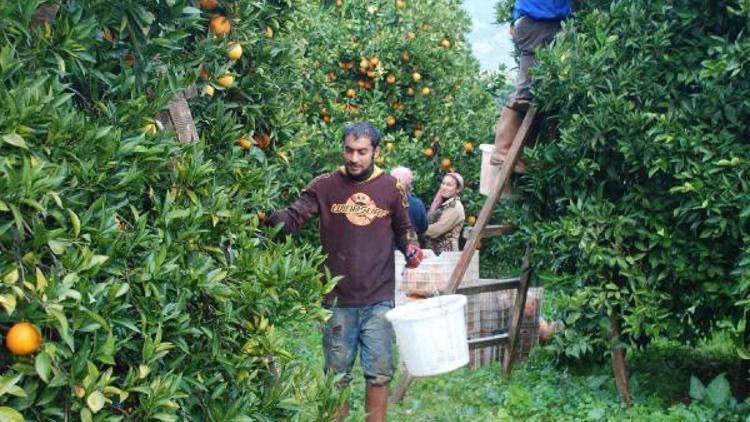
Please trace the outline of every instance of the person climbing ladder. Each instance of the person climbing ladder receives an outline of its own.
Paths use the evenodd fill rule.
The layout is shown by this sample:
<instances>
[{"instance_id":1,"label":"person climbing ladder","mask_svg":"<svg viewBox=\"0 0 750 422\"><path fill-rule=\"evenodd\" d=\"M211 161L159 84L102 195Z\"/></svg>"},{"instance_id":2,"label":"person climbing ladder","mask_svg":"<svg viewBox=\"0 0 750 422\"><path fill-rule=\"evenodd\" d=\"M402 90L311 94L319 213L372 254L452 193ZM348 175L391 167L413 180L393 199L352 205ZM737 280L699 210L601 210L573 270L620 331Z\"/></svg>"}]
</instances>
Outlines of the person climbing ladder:
<instances>
[{"instance_id":1,"label":"person climbing ladder","mask_svg":"<svg viewBox=\"0 0 750 422\"><path fill-rule=\"evenodd\" d=\"M490 163L495 166L501 166L505 159L515 136L521 125L524 115L531 105L533 98L530 88L531 84L530 70L535 63L534 51L537 47L549 44L560 29L562 21L571 15L571 0L516 0L513 12L513 24L511 31L515 47L519 54L519 69L516 81L515 91L511 94L503 109L496 126L495 147ZM515 173L525 173L526 169L525 163L519 160L514 169Z\"/></svg>"}]
</instances>

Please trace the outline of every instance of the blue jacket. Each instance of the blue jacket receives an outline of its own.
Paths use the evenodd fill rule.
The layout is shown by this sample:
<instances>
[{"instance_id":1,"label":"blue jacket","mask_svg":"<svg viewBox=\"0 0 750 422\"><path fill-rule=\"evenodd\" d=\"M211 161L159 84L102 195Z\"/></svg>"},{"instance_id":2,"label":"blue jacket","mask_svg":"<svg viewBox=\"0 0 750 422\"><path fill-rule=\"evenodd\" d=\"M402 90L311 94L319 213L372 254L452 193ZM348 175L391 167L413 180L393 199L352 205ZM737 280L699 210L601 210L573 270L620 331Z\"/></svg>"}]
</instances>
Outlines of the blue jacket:
<instances>
[{"instance_id":1,"label":"blue jacket","mask_svg":"<svg viewBox=\"0 0 750 422\"><path fill-rule=\"evenodd\" d=\"M513 18L516 20L524 16L537 20L562 20L570 16L572 12L570 0L516 0L513 12Z\"/></svg>"},{"instance_id":2,"label":"blue jacket","mask_svg":"<svg viewBox=\"0 0 750 422\"><path fill-rule=\"evenodd\" d=\"M428 223L425 205L420 199L409 193L409 207L408 212L411 223L418 236L421 237L427 229Z\"/></svg>"}]
</instances>

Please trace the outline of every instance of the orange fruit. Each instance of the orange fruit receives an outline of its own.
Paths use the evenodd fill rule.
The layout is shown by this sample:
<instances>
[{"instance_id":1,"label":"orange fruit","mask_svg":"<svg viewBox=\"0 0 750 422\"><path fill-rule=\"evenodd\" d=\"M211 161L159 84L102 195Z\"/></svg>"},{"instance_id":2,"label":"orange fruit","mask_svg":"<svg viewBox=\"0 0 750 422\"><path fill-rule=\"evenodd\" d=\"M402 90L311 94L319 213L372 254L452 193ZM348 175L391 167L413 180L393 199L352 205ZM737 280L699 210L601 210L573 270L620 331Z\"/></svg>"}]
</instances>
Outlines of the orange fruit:
<instances>
[{"instance_id":1,"label":"orange fruit","mask_svg":"<svg viewBox=\"0 0 750 422\"><path fill-rule=\"evenodd\" d=\"M266 37L270 39L273 38L274 34L274 31L272 27L267 25L265 33Z\"/></svg>"},{"instance_id":2,"label":"orange fruit","mask_svg":"<svg viewBox=\"0 0 750 422\"><path fill-rule=\"evenodd\" d=\"M373 83L369 81L366 81L364 87L365 89L369 90L373 88Z\"/></svg>"},{"instance_id":3,"label":"orange fruit","mask_svg":"<svg viewBox=\"0 0 750 422\"><path fill-rule=\"evenodd\" d=\"M377 57L373 57L369 59L370 65L373 67L377 67L379 63L379 58Z\"/></svg>"},{"instance_id":4,"label":"orange fruit","mask_svg":"<svg viewBox=\"0 0 750 422\"><path fill-rule=\"evenodd\" d=\"M270 136L266 133L256 133L253 138L256 145L262 149L267 149L271 144L271 140Z\"/></svg>"},{"instance_id":5,"label":"orange fruit","mask_svg":"<svg viewBox=\"0 0 750 422\"><path fill-rule=\"evenodd\" d=\"M404 51L401 56L402 61L405 62L409 62L411 58L410 54L408 51Z\"/></svg>"},{"instance_id":6,"label":"orange fruit","mask_svg":"<svg viewBox=\"0 0 750 422\"><path fill-rule=\"evenodd\" d=\"M421 89L421 93L424 95L428 95L432 92L431 91L429 87L424 87Z\"/></svg>"},{"instance_id":7,"label":"orange fruit","mask_svg":"<svg viewBox=\"0 0 750 422\"><path fill-rule=\"evenodd\" d=\"M368 59L364 58L362 58L360 62L359 67L364 70L368 69L370 66L370 62Z\"/></svg>"},{"instance_id":8,"label":"orange fruit","mask_svg":"<svg viewBox=\"0 0 750 422\"><path fill-rule=\"evenodd\" d=\"M214 33L217 37L221 37L227 34L231 31L231 25L229 20L225 16L219 15L211 19L209 26Z\"/></svg>"},{"instance_id":9,"label":"orange fruit","mask_svg":"<svg viewBox=\"0 0 750 422\"><path fill-rule=\"evenodd\" d=\"M426 32L427 31L429 30L429 25L427 23L423 23L421 26L421 30Z\"/></svg>"},{"instance_id":10,"label":"orange fruit","mask_svg":"<svg viewBox=\"0 0 750 422\"><path fill-rule=\"evenodd\" d=\"M211 96L211 97L214 95L215 91L214 87L208 84L204 86L203 91L204 95Z\"/></svg>"},{"instance_id":11,"label":"orange fruit","mask_svg":"<svg viewBox=\"0 0 750 422\"><path fill-rule=\"evenodd\" d=\"M103 38L108 41L111 42L115 41L114 40L114 36L112 32L107 30L106 29L103 33Z\"/></svg>"},{"instance_id":12,"label":"orange fruit","mask_svg":"<svg viewBox=\"0 0 750 422\"><path fill-rule=\"evenodd\" d=\"M412 75L412 80L415 82L419 82L422 78L421 74L417 72L413 72Z\"/></svg>"},{"instance_id":13,"label":"orange fruit","mask_svg":"<svg viewBox=\"0 0 750 422\"><path fill-rule=\"evenodd\" d=\"M391 115L390 115L386 118L386 122L389 127L391 127L395 126L397 121L395 117Z\"/></svg>"},{"instance_id":14,"label":"orange fruit","mask_svg":"<svg viewBox=\"0 0 750 422\"><path fill-rule=\"evenodd\" d=\"M241 137L238 142L239 146L243 149L245 150L249 150L252 147L253 143L252 141L244 137Z\"/></svg>"},{"instance_id":15,"label":"orange fruit","mask_svg":"<svg viewBox=\"0 0 750 422\"><path fill-rule=\"evenodd\" d=\"M376 164L381 165L384 161L384 156L382 155L378 155L376 158Z\"/></svg>"},{"instance_id":16,"label":"orange fruit","mask_svg":"<svg viewBox=\"0 0 750 422\"><path fill-rule=\"evenodd\" d=\"M396 77L392 74L388 74L386 78L386 83L389 84L394 84L396 81Z\"/></svg>"},{"instance_id":17,"label":"orange fruit","mask_svg":"<svg viewBox=\"0 0 750 422\"><path fill-rule=\"evenodd\" d=\"M387 151L391 151L395 150L395 143L391 142L387 142L389 143L386 143L386 149Z\"/></svg>"},{"instance_id":18,"label":"orange fruit","mask_svg":"<svg viewBox=\"0 0 750 422\"><path fill-rule=\"evenodd\" d=\"M406 8L406 2L403 0L397 0L396 3L396 7L398 10L402 10Z\"/></svg>"},{"instance_id":19,"label":"orange fruit","mask_svg":"<svg viewBox=\"0 0 750 422\"><path fill-rule=\"evenodd\" d=\"M336 0L336 7L342 7L343 5L343 0Z\"/></svg>"},{"instance_id":20,"label":"orange fruit","mask_svg":"<svg viewBox=\"0 0 750 422\"><path fill-rule=\"evenodd\" d=\"M346 90L346 95L347 97L352 98L356 96L356 92L355 89L351 88L350 88Z\"/></svg>"},{"instance_id":21,"label":"orange fruit","mask_svg":"<svg viewBox=\"0 0 750 422\"><path fill-rule=\"evenodd\" d=\"M470 142L465 142L463 146L464 152L467 153L471 153L473 150L473 144Z\"/></svg>"},{"instance_id":22,"label":"orange fruit","mask_svg":"<svg viewBox=\"0 0 750 422\"><path fill-rule=\"evenodd\" d=\"M444 38L441 42L441 46L446 49L449 49L451 46L451 41L446 38Z\"/></svg>"},{"instance_id":23,"label":"orange fruit","mask_svg":"<svg viewBox=\"0 0 750 422\"><path fill-rule=\"evenodd\" d=\"M423 153L428 157L429 157L433 156L434 152L433 148L432 147L428 147L424 149Z\"/></svg>"},{"instance_id":24,"label":"orange fruit","mask_svg":"<svg viewBox=\"0 0 750 422\"><path fill-rule=\"evenodd\" d=\"M360 88L364 88L365 86L365 81L363 80L359 80L358 79L357 84Z\"/></svg>"},{"instance_id":25,"label":"orange fruit","mask_svg":"<svg viewBox=\"0 0 750 422\"><path fill-rule=\"evenodd\" d=\"M22 322L14 324L6 335L6 346L11 353L19 356L23 356L31 354L39 350L42 342L41 335L37 328L28 322Z\"/></svg>"},{"instance_id":26,"label":"orange fruit","mask_svg":"<svg viewBox=\"0 0 750 422\"><path fill-rule=\"evenodd\" d=\"M227 57L232 60L238 60L242 55L243 51L241 45L238 43L231 43L227 50Z\"/></svg>"},{"instance_id":27,"label":"orange fruit","mask_svg":"<svg viewBox=\"0 0 750 422\"><path fill-rule=\"evenodd\" d=\"M410 40L414 40L416 38L416 34L415 33L410 31L410 32L407 33L407 38Z\"/></svg>"},{"instance_id":28,"label":"orange fruit","mask_svg":"<svg viewBox=\"0 0 750 422\"><path fill-rule=\"evenodd\" d=\"M218 4L217 0L199 0L199 5L202 9L211 11L217 8Z\"/></svg>"},{"instance_id":29,"label":"orange fruit","mask_svg":"<svg viewBox=\"0 0 750 422\"><path fill-rule=\"evenodd\" d=\"M468 217L467 218L466 220L468 224L473 226L476 222L476 217L472 215Z\"/></svg>"},{"instance_id":30,"label":"orange fruit","mask_svg":"<svg viewBox=\"0 0 750 422\"><path fill-rule=\"evenodd\" d=\"M258 211L256 214L260 223L264 223L266 221L267 217L266 213L262 211Z\"/></svg>"},{"instance_id":31,"label":"orange fruit","mask_svg":"<svg viewBox=\"0 0 750 422\"><path fill-rule=\"evenodd\" d=\"M409 96L413 96L415 95L415 91L412 87L408 87L407 90L407 95Z\"/></svg>"},{"instance_id":32,"label":"orange fruit","mask_svg":"<svg viewBox=\"0 0 750 422\"><path fill-rule=\"evenodd\" d=\"M447 170L449 170L451 167L451 160L448 158L444 158L441 163L442 167Z\"/></svg>"},{"instance_id":33,"label":"orange fruit","mask_svg":"<svg viewBox=\"0 0 750 422\"><path fill-rule=\"evenodd\" d=\"M416 138L420 138L422 136L423 132L422 130L418 129L416 129L414 133L414 135Z\"/></svg>"},{"instance_id":34,"label":"orange fruit","mask_svg":"<svg viewBox=\"0 0 750 422\"><path fill-rule=\"evenodd\" d=\"M332 120L331 119L330 115L324 115L322 118L325 124L330 124Z\"/></svg>"},{"instance_id":35,"label":"orange fruit","mask_svg":"<svg viewBox=\"0 0 750 422\"><path fill-rule=\"evenodd\" d=\"M335 81L337 78L335 72L331 71L326 76L327 82L331 83Z\"/></svg>"},{"instance_id":36,"label":"orange fruit","mask_svg":"<svg viewBox=\"0 0 750 422\"><path fill-rule=\"evenodd\" d=\"M370 78L374 78L375 76L375 71L373 70L368 70L367 72L367 76Z\"/></svg>"},{"instance_id":37,"label":"orange fruit","mask_svg":"<svg viewBox=\"0 0 750 422\"><path fill-rule=\"evenodd\" d=\"M217 78L217 83L223 87L225 88L229 88L233 84L234 80L234 76L230 75L231 74L227 74Z\"/></svg>"}]
</instances>

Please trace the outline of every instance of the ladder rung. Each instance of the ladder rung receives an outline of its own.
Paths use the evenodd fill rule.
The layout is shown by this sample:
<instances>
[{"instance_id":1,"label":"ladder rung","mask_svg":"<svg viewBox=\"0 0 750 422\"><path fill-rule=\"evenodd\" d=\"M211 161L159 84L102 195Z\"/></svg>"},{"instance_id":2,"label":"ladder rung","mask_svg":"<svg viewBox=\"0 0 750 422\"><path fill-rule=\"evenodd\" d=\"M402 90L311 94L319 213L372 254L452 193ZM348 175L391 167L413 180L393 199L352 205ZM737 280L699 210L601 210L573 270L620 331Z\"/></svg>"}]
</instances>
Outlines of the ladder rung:
<instances>
[{"instance_id":1,"label":"ladder rung","mask_svg":"<svg viewBox=\"0 0 750 422\"><path fill-rule=\"evenodd\" d=\"M486 225L482 233L482 238L486 238L491 237L511 234L516 231L516 226L508 224L504 224L500 225ZM466 239L468 239L474 227L470 226L464 228L462 236Z\"/></svg>"},{"instance_id":2,"label":"ladder rung","mask_svg":"<svg viewBox=\"0 0 750 422\"><path fill-rule=\"evenodd\" d=\"M470 349L482 348L487 346L498 345L507 343L509 338L508 333L504 333L496 335L468 340L468 345Z\"/></svg>"},{"instance_id":3,"label":"ladder rung","mask_svg":"<svg viewBox=\"0 0 750 422\"><path fill-rule=\"evenodd\" d=\"M512 277L514 278L500 279L480 279L478 283L459 287L456 291L457 294L470 295L488 292L517 289L520 285L520 277Z\"/></svg>"}]
</instances>

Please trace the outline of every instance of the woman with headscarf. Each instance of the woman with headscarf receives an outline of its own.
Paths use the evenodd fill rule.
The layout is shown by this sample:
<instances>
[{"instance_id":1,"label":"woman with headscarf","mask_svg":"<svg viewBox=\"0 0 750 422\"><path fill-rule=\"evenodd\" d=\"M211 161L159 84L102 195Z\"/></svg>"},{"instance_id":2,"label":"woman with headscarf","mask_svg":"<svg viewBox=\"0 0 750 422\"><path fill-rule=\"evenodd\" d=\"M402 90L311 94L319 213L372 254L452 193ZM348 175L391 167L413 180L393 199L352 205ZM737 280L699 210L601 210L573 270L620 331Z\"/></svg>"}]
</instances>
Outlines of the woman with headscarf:
<instances>
[{"instance_id":1,"label":"woman with headscarf","mask_svg":"<svg viewBox=\"0 0 750 422\"><path fill-rule=\"evenodd\" d=\"M463 206L458 195L464 186L464 179L459 173L452 172L445 175L428 211L428 221L429 225L425 234L427 248L432 249L436 255L444 251L459 251L458 243L465 217Z\"/></svg>"}]
</instances>

